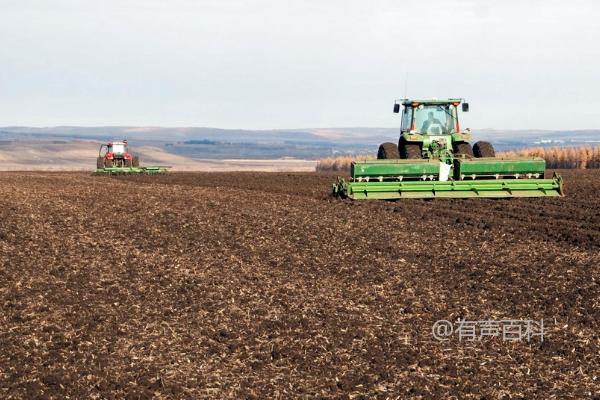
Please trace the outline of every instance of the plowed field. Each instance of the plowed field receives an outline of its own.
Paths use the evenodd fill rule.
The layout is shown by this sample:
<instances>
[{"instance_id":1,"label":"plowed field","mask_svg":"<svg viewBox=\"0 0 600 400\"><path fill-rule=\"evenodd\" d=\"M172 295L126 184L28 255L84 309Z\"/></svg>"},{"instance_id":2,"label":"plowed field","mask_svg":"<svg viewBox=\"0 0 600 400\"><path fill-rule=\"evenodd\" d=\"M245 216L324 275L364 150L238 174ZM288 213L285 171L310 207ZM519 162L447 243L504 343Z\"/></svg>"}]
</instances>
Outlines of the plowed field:
<instances>
[{"instance_id":1,"label":"plowed field","mask_svg":"<svg viewBox=\"0 0 600 400\"><path fill-rule=\"evenodd\" d=\"M563 171L567 192L566 198L491 200L407 200L399 202L357 202L333 200L328 195L334 175L269 173L174 173L162 176L104 177L81 173L0 173L0 398L423 398L541 398L600 398L600 171ZM453 335L441 341L431 334L436 320L544 320L544 336L514 342L491 336L470 340Z\"/></svg>"}]
</instances>

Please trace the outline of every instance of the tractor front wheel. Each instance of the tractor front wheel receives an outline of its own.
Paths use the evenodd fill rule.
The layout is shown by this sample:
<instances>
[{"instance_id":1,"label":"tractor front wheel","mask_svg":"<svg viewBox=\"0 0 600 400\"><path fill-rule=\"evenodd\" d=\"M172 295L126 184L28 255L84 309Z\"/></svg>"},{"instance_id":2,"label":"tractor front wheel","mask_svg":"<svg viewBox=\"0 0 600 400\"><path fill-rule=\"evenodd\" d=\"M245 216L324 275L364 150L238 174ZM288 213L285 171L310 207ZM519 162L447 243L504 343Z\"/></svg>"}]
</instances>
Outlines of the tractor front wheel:
<instances>
[{"instance_id":1,"label":"tractor front wheel","mask_svg":"<svg viewBox=\"0 0 600 400\"><path fill-rule=\"evenodd\" d=\"M400 155L400 158L405 159L422 159L421 148L418 143L409 143L402 139L401 139L398 146Z\"/></svg>"},{"instance_id":2,"label":"tractor front wheel","mask_svg":"<svg viewBox=\"0 0 600 400\"><path fill-rule=\"evenodd\" d=\"M387 142L380 145L378 150L377 159L399 159L400 157L398 146L394 143Z\"/></svg>"},{"instance_id":3,"label":"tractor front wheel","mask_svg":"<svg viewBox=\"0 0 600 400\"><path fill-rule=\"evenodd\" d=\"M480 158L485 157L489 157L491 158L495 157L495 151L491 143L484 141L479 141L474 144L473 149L474 156Z\"/></svg>"},{"instance_id":4,"label":"tractor front wheel","mask_svg":"<svg viewBox=\"0 0 600 400\"><path fill-rule=\"evenodd\" d=\"M453 149L455 157L456 156L465 156L470 158L474 158L473 150L471 146L468 142L457 142L453 144Z\"/></svg>"}]
</instances>

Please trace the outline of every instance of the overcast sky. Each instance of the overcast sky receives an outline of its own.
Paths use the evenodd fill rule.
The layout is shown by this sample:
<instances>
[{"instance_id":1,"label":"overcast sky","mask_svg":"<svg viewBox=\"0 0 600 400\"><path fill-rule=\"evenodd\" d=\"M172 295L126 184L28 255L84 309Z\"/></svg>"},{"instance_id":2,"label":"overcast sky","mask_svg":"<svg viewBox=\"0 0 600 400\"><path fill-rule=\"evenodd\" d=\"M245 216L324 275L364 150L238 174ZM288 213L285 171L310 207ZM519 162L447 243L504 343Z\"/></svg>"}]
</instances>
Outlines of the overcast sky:
<instances>
[{"instance_id":1,"label":"overcast sky","mask_svg":"<svg viewBox=\"0 0 600 400\"><path fill-rule=\"evenodd\" d=\"M398 127L399 119L391 112L394 99L404 97L463 97L468 99L472 108L462 121L473 128L512 128L573 129L600 128L600 3L593 1L465 1L263 0L248 1L224 0L0 0L0 125L114 125L203 126L230 128L285 128L363 126Z\"/></svg>"}]
</instances>

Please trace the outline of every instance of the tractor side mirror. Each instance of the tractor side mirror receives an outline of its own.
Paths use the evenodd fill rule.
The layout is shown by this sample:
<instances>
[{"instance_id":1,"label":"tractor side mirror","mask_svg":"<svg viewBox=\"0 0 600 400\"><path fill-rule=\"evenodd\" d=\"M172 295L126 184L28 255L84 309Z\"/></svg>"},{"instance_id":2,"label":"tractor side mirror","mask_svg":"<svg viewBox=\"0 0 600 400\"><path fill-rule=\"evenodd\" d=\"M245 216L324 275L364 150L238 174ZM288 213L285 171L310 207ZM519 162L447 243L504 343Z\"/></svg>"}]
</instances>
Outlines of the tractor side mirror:
<instances>
[{"instance_id":1,"label":"tractor side mirror","mask_svg":"<svg viewBox=\"0 0 600 400\"><path fill-rule=\"evenodd\" d=\"M395 113L399 113L400 109L400 104L396 103L394 105L393 112Z\"/></svg>"},{"instance_id":2,"label":"tractor side mirror","mask_svg":"<svg viewBox=\"0 0 600 400\"><path fill-rule=\"evenodd\" d=\"M464 112L468 112L469 110L469 104L467 103L462 103L462 111Z\"/></svg>"}]
</instances>

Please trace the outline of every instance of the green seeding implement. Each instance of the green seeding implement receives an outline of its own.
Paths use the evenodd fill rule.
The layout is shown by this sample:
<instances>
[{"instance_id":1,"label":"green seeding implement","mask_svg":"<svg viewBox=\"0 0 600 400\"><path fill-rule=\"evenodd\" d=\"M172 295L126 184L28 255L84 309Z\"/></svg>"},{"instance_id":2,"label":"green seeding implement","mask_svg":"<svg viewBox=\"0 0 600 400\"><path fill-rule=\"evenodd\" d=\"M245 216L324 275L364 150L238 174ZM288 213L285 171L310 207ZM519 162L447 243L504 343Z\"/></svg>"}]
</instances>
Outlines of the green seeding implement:
<instances>
[{"instance_id":1,"label":"green seeding implement","mask_svg":"<svg viewBox=\"0 0 600 400\"><path fill-rule=\"evenodd\" d=\"M471 134L469 129L461 130L458 119L458 109L460 104L463 112L467 112L469 107L462 99L428 100L412 100L404 99L394 104L394 112L398 114L403 104L400 143L384 143L380 145L377 160L352 162L349 181L339 178L333 186L334 196L355 199L447 198L489 197L494 198L521 197L545 197L560 196L564 195L562 178L556 174L550 179L545 179L545 161L540 158L500 158L495 156L494 148L489 142L479 141L470 146Z\"/></svg>"},{"instance_id":2,"label":"green seeding implement","mask_svg":"<svg viewBox=\"0 0 600 400\"><path fill-rule=\"evenodd\" d=\"M167 172L170 167L164 166L152 166L148 167L121 167L101 168L97 168L95 174L107 174L111 175L124 174L154 174L163 173Z\"/></svg>"}]
</instances>

